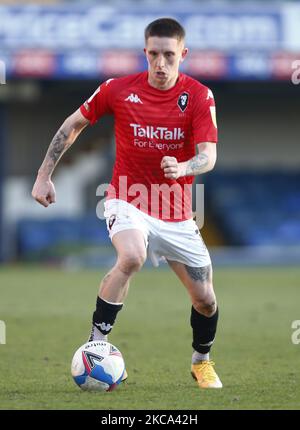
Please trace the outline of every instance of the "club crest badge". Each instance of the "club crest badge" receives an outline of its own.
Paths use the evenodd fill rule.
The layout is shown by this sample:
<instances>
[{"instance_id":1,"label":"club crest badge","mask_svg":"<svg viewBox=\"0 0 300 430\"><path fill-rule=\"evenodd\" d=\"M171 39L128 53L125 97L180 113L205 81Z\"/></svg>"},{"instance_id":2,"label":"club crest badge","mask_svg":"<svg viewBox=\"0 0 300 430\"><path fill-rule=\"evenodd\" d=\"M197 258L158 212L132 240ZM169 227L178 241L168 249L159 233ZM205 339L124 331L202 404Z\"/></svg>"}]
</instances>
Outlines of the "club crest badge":
<instances>
[{"instance_id":1,"label":"club crest badge","mask_svg":"<svg viewBox=\"0 0 300 430\"><path fill-rule=\"evenodd\" d=\"M188 105L189 95L188 93L184 92L179 97L177 102L178 106L183 113L186 109Z\"/></svg>"}]
</instances>

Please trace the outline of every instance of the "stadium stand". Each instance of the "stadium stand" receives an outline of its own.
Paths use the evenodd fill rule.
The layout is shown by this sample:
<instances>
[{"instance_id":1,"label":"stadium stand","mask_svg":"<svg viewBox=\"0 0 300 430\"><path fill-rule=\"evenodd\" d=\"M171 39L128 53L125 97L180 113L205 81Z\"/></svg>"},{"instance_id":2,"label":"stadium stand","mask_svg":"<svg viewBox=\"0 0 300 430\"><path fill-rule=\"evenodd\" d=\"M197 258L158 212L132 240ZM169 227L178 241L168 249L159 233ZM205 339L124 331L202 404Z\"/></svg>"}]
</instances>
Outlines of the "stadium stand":
<instances>
[{"instance_id":1,"label":"stadium stand","mask_svg":"<svg viewBox=\"0 0 300 430\"><path fill-rule=\"evenodd\" d=\"M275 246L300 245L300 171L285 172L279 171L263 171L221 172L217 171L207 176L205 182L210 210L223 232L228 244L246 246L271 245Z\"/></svg>"}]
</instances>

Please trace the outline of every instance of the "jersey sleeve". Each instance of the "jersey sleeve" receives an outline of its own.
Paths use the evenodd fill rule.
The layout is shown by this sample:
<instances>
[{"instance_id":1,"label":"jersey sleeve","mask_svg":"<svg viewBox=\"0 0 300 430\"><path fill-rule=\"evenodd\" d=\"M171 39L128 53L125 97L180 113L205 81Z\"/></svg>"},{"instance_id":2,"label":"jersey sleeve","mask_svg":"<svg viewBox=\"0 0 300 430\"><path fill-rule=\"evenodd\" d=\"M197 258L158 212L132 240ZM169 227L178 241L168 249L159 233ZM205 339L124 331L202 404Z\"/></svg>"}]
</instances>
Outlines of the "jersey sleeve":
<instances>
[{"instance_id":1,"label":"jersey sleeve","mask_svg":"<svg viewBox=\"0 0 300 430\"><path fill-rule=\"evenodd\" d=\"M114 95L113 86L110 82L114 79L110 79L105 82L101 84L91 96L88 100L87 100L80 106L80 110L84 117L89 120L91 125L95 124L98 120L100 118L106 114L113 114L113 99Z\"/></svg>"},{"instance_id":2,"label":"jersey sleeve","mask_svg":"<svg viewBox=\"0 0 300 430\"><path fill-rule=\"evenodd\" d=\"M209 88L205 87L203 91L199 91L195 94L193 110L193 120L192 125L193 129L194 143L195 144L203 142L213 142L217 143L218 139L217 125L216 118L216 110L213 93Z\"/></svg>"}]
</instances>

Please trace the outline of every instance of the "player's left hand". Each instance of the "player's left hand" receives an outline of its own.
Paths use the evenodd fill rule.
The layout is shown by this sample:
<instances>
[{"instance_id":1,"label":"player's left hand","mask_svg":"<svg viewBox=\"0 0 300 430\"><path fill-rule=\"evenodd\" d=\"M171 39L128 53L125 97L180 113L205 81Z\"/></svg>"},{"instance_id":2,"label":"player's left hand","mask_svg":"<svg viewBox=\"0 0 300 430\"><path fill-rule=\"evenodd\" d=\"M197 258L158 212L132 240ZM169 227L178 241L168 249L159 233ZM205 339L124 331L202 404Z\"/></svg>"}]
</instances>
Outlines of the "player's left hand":
<instances>
[{"instance_id":1,"label":"player's left hand","mask_svg":"<svg viewBox=\"0 0 300 430\"><path fill-rule=\"evenodd\" d=\"M180 175L180 164L175 157L165 156L164 156L161 161L161 167L164 171L164 174L165 178L170 179L177 179Z\"/></svg>"}]
</instances>

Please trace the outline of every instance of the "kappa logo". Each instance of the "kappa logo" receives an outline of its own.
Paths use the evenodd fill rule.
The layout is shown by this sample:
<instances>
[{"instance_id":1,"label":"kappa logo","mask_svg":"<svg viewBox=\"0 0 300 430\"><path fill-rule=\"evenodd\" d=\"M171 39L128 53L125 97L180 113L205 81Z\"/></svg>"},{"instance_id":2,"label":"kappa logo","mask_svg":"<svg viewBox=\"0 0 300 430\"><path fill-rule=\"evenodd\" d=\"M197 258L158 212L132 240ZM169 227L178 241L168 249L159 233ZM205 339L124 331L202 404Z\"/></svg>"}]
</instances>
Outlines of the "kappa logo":
<instances>
[{"instance_id":1,"label":"kappa logo","mask_svg":"<svg viewBox=\"0 0 300 430\"><path fill-rule=\"evenodd\" d=\"M99 327L102 331L109 332L113 327L112 325L108 323L103 322L101 323L94 323L95 326Z\"/></svg>"},{"instance_id":2,"label":"kappa logo","mask_svg":"<svg viewBox=\"0 0 300 430\"><path fill-rule=\"evenodd\" d=\"M133 103L138 103L143 104L143 103L140 98L139 98L137 94L135 94L131 93L125 100L125 101L129 101Z\"/></svg>"},{"instance_id":3,"label":"kappa logo","mask_svg":"<svg viewBox=\"0 0 300 430\"><path fill-rule=\"evenodd\" d=\"M177 103L181 111L184 112L188 106L189 94L185 92L179 96Z\"/></svg>"}]
</instances>

